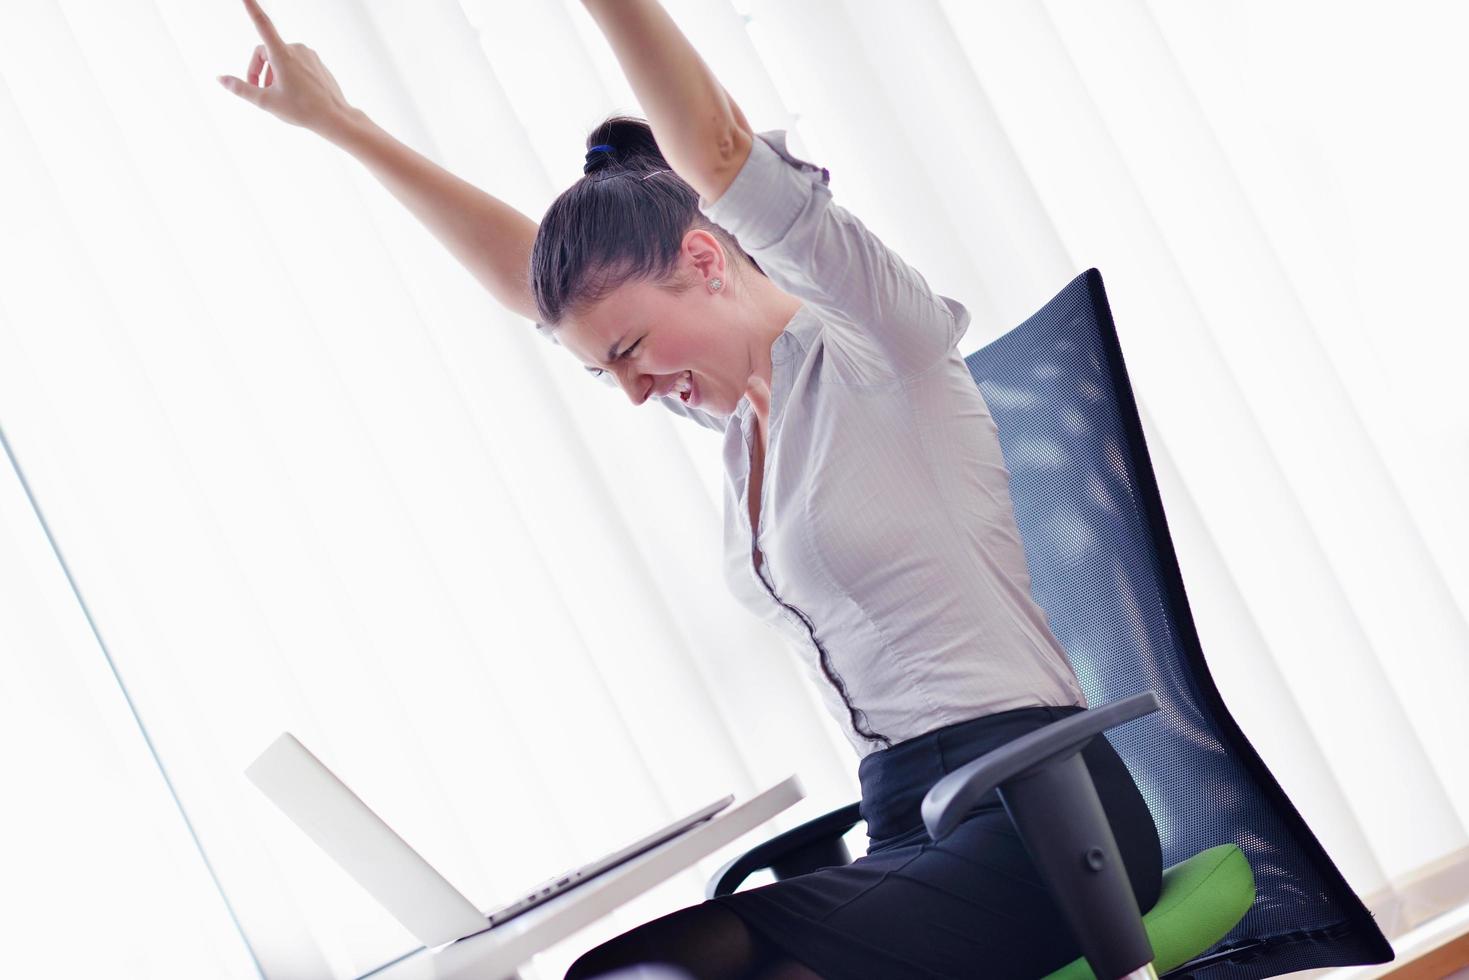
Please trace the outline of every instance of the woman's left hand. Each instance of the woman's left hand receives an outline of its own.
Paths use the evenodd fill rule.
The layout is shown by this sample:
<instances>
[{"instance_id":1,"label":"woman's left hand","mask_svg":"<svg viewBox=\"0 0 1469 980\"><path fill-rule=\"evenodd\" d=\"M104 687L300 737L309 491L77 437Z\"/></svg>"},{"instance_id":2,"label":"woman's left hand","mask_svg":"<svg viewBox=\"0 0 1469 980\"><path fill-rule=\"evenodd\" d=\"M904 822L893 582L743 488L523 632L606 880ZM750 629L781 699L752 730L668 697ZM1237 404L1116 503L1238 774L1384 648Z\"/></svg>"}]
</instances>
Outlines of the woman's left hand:
<instances>
[{"instance_id":1,"label":"woman's left hand","mask_svg":"<svg viewBox=\"0 0 1469 980\"><path fill-rule=\"evenodd\" d=\"M315 51L303 44L284 42L271 20L256 0L242 0L263 43L256 46L248 65L246 79L228 75L218 76L218 81L228 90L286 122L327 136L340 130L358 111L348 103L337 82Z\"/></svg>"},{"instance_id":2,"label":"woman's left hand","mask_svg":"<svg viewBox=\"0 0 1469 980\"><path fill-rule=\"evenodd\" d=\"M747 381L747 388L745 394L750 401L758 422L758 434L763 459L767 444L768 421L771 399L770 389L763 379L757 375L751 375Z\"/></svg>"}]
</instances>

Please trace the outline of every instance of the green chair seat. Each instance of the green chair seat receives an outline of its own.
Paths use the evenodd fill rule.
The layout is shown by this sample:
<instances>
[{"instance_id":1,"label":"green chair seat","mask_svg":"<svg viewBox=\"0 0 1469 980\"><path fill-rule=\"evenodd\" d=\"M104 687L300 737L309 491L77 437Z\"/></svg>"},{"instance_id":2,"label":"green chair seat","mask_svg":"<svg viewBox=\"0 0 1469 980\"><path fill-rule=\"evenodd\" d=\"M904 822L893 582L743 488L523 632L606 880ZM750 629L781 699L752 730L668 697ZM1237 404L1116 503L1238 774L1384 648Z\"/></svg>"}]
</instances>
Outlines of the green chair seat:
<instances>
[{"instance_id":1,"label":"green chair seat","mask_svg":"<svg viewBox=\"0 0 1469 980\"><path fill-rule=\"evenodd\" d=\"M1143 916L1143 924L1155 953L1154 968L1160 976L1206 951L1226 935L1243 917L1253 903L1256 892L1252 870L1238 844L1226 843L1205 850L1163 871L1160 896L1155 906ZM1096 980L1084 956L1048 975L1044 980Z\"/></svg>"}]
</instances>

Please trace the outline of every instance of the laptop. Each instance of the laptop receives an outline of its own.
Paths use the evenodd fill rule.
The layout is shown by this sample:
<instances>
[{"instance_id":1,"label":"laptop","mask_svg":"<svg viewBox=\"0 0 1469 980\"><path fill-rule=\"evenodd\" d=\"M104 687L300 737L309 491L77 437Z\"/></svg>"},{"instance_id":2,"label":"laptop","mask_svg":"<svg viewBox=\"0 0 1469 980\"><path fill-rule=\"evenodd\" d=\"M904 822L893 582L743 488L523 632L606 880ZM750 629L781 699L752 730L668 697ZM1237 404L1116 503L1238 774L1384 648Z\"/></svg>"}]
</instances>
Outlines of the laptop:
<instances>
[{"instance_id":1,"label":"laptop","mask_svg":"<svg viewBox=\"0 0 1469 980\"><path fill-rule=\"evenodd\" d=\"M395 832L291 733L284 731L245 771L245 775L317 844L427 947L437 946L491 929L689 830L731 804L733 795L723 797L604 857L545 879L516 900L484 914Z\"/></svg>"}]
</instances>

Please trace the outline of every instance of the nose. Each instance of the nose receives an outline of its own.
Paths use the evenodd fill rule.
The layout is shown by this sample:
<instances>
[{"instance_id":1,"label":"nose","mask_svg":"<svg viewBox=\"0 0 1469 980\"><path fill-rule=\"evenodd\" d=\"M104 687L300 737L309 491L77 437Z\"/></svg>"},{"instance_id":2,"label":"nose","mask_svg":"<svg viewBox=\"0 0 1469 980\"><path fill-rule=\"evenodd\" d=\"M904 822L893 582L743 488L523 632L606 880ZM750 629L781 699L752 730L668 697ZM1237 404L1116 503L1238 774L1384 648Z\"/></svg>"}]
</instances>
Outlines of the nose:
<instances>
[{"instance_id":1,"label":"nose","mask_svg":"<svg viewBox=\"0 0 1469 980\"><path fill-rule=\"evenodd\" d=\"M653 378L641 373L630 375L623 374L618 376L619 383L634 406L639 406L648 398L654 386Z\"/></svg>"}]
</instances>

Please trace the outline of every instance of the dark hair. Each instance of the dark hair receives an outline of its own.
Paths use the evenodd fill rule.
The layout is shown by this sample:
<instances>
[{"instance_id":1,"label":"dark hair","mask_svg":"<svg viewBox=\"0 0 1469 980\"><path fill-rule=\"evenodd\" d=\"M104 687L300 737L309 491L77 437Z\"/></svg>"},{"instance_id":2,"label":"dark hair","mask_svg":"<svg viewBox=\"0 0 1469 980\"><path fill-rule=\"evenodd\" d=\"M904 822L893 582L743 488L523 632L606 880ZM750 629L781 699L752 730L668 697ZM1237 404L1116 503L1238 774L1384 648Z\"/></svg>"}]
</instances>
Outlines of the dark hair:
<instances>
[{"instance_id":1,"label":"dark hair","mask_svg":"<svg viewBox=\"0 0 1469 980\"><path fill-rule=\"evenodd\" d=\"M677 293L694 286L672 278L684 236L690 228L705 228L762 274L759 266L728 232L708 220L698 208L699 193L669 168L646 121L630 116L611 116L588 134L585 174L553 202L542 219L530 255L530 280L542 327L553 330L565 315L580 313L626 282L644 279ZM854 730L869 740L892 745L892 740L866 727L865 714L853 706L845 685L831 665L828 653L815 636L814 627L805 613L781 600L761 575L761 582L778 603L800 616L817 648L821 669L846 705Z\"/></svg>"},{"instance_id":2,"label":"dark hair","mask_svg":"<svg viewBox=\"0 0 1469 980\"><path fill-rule=\"evenodd\" d=\"M586 147L611 146L611 151L588 152L584 176L556 198L541 220L530 255L530 282L541 322L553 331L565 315L582 313L613 290L630 281L645 279L678 294L696 285L673 277L684 236L691 228L704 228L724 243L726 250L758 267L728 232L708 220L698 208L699 192L670 169L645 119L613 115L591 130Z\"/></svg>"}]
</instances>

